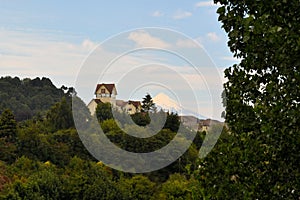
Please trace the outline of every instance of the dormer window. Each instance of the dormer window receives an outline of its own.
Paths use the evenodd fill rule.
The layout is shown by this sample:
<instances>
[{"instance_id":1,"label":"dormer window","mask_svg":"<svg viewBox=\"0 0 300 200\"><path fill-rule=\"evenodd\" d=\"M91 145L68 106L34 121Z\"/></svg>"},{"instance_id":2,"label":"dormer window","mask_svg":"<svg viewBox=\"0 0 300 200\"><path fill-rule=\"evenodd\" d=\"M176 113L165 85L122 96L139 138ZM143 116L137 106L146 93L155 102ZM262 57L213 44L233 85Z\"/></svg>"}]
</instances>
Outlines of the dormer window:
<instances>
[{"instance_id":1,"label":"dormer window","mask_svg":"<svg viewBox=\"0 0 300 200\"><path fill-rule=\"evenodd\" d=\"M105 89L101 89L101 93L104 94L105 93Z\"/></svg>"}]
</instances>

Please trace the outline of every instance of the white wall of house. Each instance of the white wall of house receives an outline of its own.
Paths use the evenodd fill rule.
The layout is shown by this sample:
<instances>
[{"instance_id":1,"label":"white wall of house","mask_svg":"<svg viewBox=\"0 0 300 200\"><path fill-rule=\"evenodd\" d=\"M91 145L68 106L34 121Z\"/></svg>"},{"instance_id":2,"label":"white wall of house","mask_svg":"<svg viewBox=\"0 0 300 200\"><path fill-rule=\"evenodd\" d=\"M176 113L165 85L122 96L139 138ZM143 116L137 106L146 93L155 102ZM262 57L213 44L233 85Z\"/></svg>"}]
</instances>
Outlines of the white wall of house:
<instances>
[{"instance_id":1,"label":"white wall of house","mask_svg":"<svg viewBox=\"0 0 300 200\"><path fill-rule=\"evenodd\" d=\"M116 90L114 87L111 95L110 93L104 85L102 85L96 92L96 98L101 100L104 103L110 103L115 106L116 100Z\"/></svg>"},{"instance_id":2,"label":"white wall of house","mask_svg":"<svg viewBox=\"0 0 300 200\"><path fill-rule=\"evenodd\" d=\"M94 99L92 100L91 100L89 104L87 106L92 116L93 114L94 116L97 106L97 104Z\"/></svg>"},{"instance_id":3,"label":"white wall of house","mask_svg":"<svg viewBox=\"0 0 300 200\"><path fill-rule=\"evenodd\" d=\"M135 114L137 111L136 107L132 104L129 104L127 103L124 108L125 108L125 110L128 114L132 115L130 114Z\"/></svg>"},{"instance_id":4,"label":"white wall of house","mask_svg":"<svg viewBox=\"0 0 300 200\"><path fill-rule=\"evenodd\" d=\"M111 95L110 93L104 85L102 85L96 92L96 98L108 97L113 98L115 99L116 97L116 90L114 87Z\"/></svg>"}]
</instances>

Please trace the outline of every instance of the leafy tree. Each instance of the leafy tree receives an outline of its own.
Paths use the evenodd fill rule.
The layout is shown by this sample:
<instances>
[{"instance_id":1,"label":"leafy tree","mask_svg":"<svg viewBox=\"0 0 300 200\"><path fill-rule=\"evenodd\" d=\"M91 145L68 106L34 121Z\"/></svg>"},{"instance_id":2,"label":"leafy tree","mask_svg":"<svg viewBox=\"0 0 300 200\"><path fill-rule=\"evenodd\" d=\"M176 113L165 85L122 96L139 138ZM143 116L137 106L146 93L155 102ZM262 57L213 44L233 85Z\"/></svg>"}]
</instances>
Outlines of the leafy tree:
<instances>
[{"instance_id":1,"label":"leafy tree","mask_svg":"<svg viewBox=\"0 0 300 200\"><path fill-rule=\"evenodd\" d=\"M170 199L175 200L192 199L191 194L191 192L188 187L188 182L185 177L179 174L174 174L170 176L170 177L166 182L162 184L162 190L159 195L159 199L166 199L164 200Z\"/></svg>"},{"instance_id":2,"label":"leafy tree","mask_svg":"<svg viewBox=\"0 0 300 200\"><path fill-rule=\"evenodd\" d=\"M101 122L105 120L112 119L113 117L111 104L109 103L99 103L97 106L96 111L96 115L98 120Z\"/></svg>"},{"instance_id":3,"label":"leafy tree","mask_svg":"<svg viewBox=\"0 0 300 200\"><path fill-rule=\"evenodd\" d=\"M151 182L147 177L140 175L136 175L129 179L123 178L121 179L119 183L122 193L123 198L126 199L136 199L145 200L152 199L152 198L155 193L155 183Z\"/></svg>"},{"instance_id":4,"label":"leafy tree","mask_svg":"<svg viewBox=\"0 0 300 200\"><path fill-rule=\"evenodd\" d=\"M1 114L0 119L0 160L5 161L11 163L15 160L16 156L16 152L17 148L15 143L17 140L17 126L13 113L9 110L7 109Z\"/></svg>"},{"instance_id":5,"label":"leafy tree","mask_svg":"<svg viewBox=\"0 0 300 200\"><path fill-rule=\"evenodd\" d=\"M13 77L0 77L0 100L1 98L0 107L0 113L4 111L4 109L9 108L14 114L17 121L21 121L30 119L38 113L44 114L51 106L60 101L62 97L70 98L72 96L76 95L74 88L63 87L59 89L54 86L50 79L44 77L40 78L31 79L27 78L21 80L17 77L11 78Z\"/></svg>"},{"instance_id":6,"label":"leafy tree","mask_svg":"<svg viewBox=\"0 0 300 200\"><path fill-rule=\"evenodd\" d=\"M149 124L150 124L151 120L149 115L150 114L146 112L142 112L140 113L136 113L131 115L131 117L135 124L139 125L140 126L145 126Z\"/></svg>"},{"instance_id":7,"label":"leafy tree","mask_svg":"<svg viewBox=\"0 0 300 200\"><path fill-rule=\"evenodd\" d=\"M17 126L15 118L11 110L6 109L1 115L0 120L0 138L6 138L4 139L8 142L14 142L16 141L17 133Z\"/></svg>"},{"instance_id":8,"label":"leafy tree","mask_svg":"<svg viewBox=\"0 0 300 200\"><path fill-rule=\"evenodd\" d=\"M73 127L74 127L74 124L73 117L70 104L67 101L65 97L63 98L62 98L61 102L57 103L53 106L51 108L48 112L47 115L48 124L51 126L52 126L53 130L66 129Z\"/></svg>"},{"instance_id":9,"label":"leafy tree","mask_svg":"<svg viewBox=\"0 0 300 200\"><path fill-rule=\"evenodd\" d=\"M225 119L231 131L227 138L226 146L221 140L219 144L219 155L213 158L209 156L205 159L203 169L206 173L205 181L214 198L231 198L294 199L300 197L300 173L298 165L300 161L300 142L299 138L300 130L300 117L299 112L300 98L300 65L299 58L295 55L300 55L300 25L299 4L299 0L283 1L272 0L267 3L256 1L214 0L222 5L218 10L219 16L222 26L228 34L229 40L228 44L235 57L241 58L241 62L225 70L225 75L228 80L225 84L224 101L226 106ZM216 185L216 180L223 180Z\"/></svg>"},{"instance_id":10,"label":"leafy tree","mask_svg":"<svg viewBox=\"0 0 300 200\"><path fill-rule=\"evenodd\" d=\"M154 103L152 98L150 94L148 94L143 98L142 103L142 108L143 112L155 111L156 110L155 103Z\"/></svg>"},{"instance_id":11,"label":"leafy tree","mask_svg":"<svg viewBox=\"0 0 300 200\"><path fill-rule=\"evenodd\" d=\"M170 129L171 131L176 132L178 131L180 124L180 120L178 114L176 113L170 112L172 113L167 113L167 117L166 122L164 126L164 128Z\"/></svg>"},{"instance_id":12,"label":"leafy tree","mask_svg":"<svg viewBox=\"0 0 300 200\"><path fill-rule=\"evenodd\" d=\"M17 153L17 148L15 144L13 143L7 142L4 138L0 138L0 160L9 163L13 163L15 160L17 156L16 151Z\"/></svg>"}]
</instances>

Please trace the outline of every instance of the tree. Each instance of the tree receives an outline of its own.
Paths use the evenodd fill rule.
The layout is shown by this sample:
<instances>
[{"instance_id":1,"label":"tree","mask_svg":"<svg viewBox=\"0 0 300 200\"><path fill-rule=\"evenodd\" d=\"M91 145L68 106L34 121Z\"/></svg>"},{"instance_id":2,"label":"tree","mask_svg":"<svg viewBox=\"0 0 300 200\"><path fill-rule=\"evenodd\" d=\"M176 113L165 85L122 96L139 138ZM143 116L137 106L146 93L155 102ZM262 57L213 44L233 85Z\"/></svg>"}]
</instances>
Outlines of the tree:
<instances>
[{"instance_id":1,"label":"tree","mask_svg":"<svg viewBox=\"0 0 300 200\"><path fill-rule=\"evenodd\" d=\"M72 112L70 104L68 103L65 97L63 97L61 101L62 102L57 103L53 106L51 108L48 112L46 117L50 126L52 126L54 131L61 129L67 129L75 126L74 125L74 124Z\"/></svg>"},{"instance_id":2,"label":"tree","mask_svg":"<svg viewBox=\"0 0 300 200\"><path fill-rule=\"evenodd\" d=\"M149 124L150 124L151 120L149 114L150 113L142 112L140 113L136 113L131 115L131 117L135 124L136 124L140 126L145 126Z\"/></svg>"},{"instance_id":3,"label":"tree","mask_svg":"<svg viewBox=\"0 0 300 200\"><path fill-rule=\"evenodd\" d=\"M169 199L175 200L190 199L206 199L201 193L201 189L196 181L192 179L187 181L186 177L180 174L175 173L175 174L170 175L169 179L165 182L163 183L161 187L161 191L159 193L156 198L164 200Z\"/></svg>"},{"instance_id":4,"label":"tree","mask_svg":"<svg viewBox=\"0 0 300 200\"><path fill-rule=\"evenodd\" d=\"M170 112L172 113L167 113L167 117L166 122L164 126L164 128L167 128L174 132L177 132L179 128L180 124L180 120L178 114L176 113Z\"/></svg>"},{"instance_id":5,"label":"tree","mask_svg":"<svg viewBox=\"0 0 300 200\"><path fill-rule=\"evenodd\" d=\"M152 198L155 193L155 183L151 182L147 177L141 175L137 175L135 176L134 176L130 179L122 178L119 183L122 193L123 198L126 199L142 199L140 200L146 199L144 200L152 199Z\"/></svg>"},{"instance_id":6,"label":"tree","mask_svg":"<svg viewBox=\"0 0 300 200\"><path fill-rule=\"evenodd\" d=\"M155 103L153 103L153 100L150 94L147 94L143 99L142 104L142 108L143 112L155 111L156 110Z\"/></svg>"},{"instance_id":7,"label":"tree","mask_svg":"<svg viewBox=\"0 0 300 200\"><path fill-rule=\"evenodd\" d=\"M17 133L17 126L15 118L11 110L7 109L1 114L0 121L0 138L4 138L7 142L14 142L16 141Z\"/></svg>"},{"instance_id":8,"label":"tree","mask_svg":"<svg viewBox=\"0 0 300 200\"><path fill-rule=\"evenodd\" d=\"M97 118L100 122L103 122L105 120L112 119L113 117L111 104L109 103L99 103L97 106L96 110L96 114Z\"/></svg>"},{"instance_id":9,"label":"tree","mask_svg":"<svg viewBox=\"0 0 300 200\"><path fill-rule=\"evenodd\" d=\"M298 165L300 161L300 134L300 117L299 112L300 98L300 61L297 55L300 55L300 23L299 4L299 0L283 1L272 0L267 3L257 1L215 0L215 4L220 2L221 6L217 11L223 28L228 34L229 40L228 45L236 58L240 58L241 62L225 70L225 75L228 80L224 86L224 103L226 107L225 118L231 132L228 136L229 143L225 146L221 143L222 155L217 156L212 159L209 155L207 159L216 163L207 165L204 170L207 174L206 180L214 179L223 180L211 194L219 197L238 198L228 191L238 191L248 198L254 199L258 198L267 199L292 199L300 197L300 191L296 188L300 188L300 171ZM216 166L221 164L227 168L218 171ZM207 187L212 188L215 184L211 180ZM226 193L231 196L221 195Z\"/></svg>"},{"instance_id":10,"label":"tree","mask_svg":"<svg viewBox=\"0 0 300 200\"><path fill-rule=\"evenodd\" d=\"M11 78L13 77L0 77L0 89L1 87L0 96L0 113L4 111L5 108L9 108L14 114L17 121L22 121L30 119L39 113L44 115L51 106L60 101L63 96L69 98L72 96L76 95L76 91L72 88L68 88L64 86L59 89L54 86L50 79L44 77L40 78L31 79L27 78L21 80L17 77Z\"/></svg>"}]
</instances>

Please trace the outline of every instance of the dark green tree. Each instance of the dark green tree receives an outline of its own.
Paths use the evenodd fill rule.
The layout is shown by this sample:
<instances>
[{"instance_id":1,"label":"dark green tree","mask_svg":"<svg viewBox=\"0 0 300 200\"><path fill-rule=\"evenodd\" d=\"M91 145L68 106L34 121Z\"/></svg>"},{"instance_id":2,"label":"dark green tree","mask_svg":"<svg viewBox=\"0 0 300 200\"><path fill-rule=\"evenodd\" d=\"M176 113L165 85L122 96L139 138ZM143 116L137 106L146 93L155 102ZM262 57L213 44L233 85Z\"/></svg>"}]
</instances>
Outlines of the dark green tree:
<instances>
[{"instance_id":1,"label":"dark green tree","mask_svg":"<svg viewBox=\"0 0 300 200\"><path fill-rule=\"evenodd\" d=\"M64 96L61 101L62 102L57 103L53 106L51 108L48 112L47 114L47 118L48 124L52 127L54 131L61 129L67 129L75 126L74 125L74 124L72 112L71 108L70 103L69 104Z\"/></svg>"},{"instance_id":2,"label":"dark green tree","mask_svg":"<svg viewBox=\"0 0 300 200\"><path fill-rule=\"evenodd\" d=\"M145 112L154 111L156 110L155 103L154 103L152 98L150 94L148 94L143 98L142 103L142 111Z\"/></svg>"},{"instance_id":3,"label":"dark green tree","mask_svg":"<svg viewBox=\"0 0 300 200\"><path fill-rule=\"evenodd\" d=\"M149 114L150 113L142 112L140 113L136 113L132 115L131 116L132 119L135 123L136 124L140 126L144 126L148 125L151 121Z\"/></svg>"},{"instance_id":4,"label":"dark green tree","mask_svg":"<svg viewBox=\"0 0 300 200\"><path fill-rule=\"evenodd\" d=\"M4 138L7 142L14 142L16 141L17 133L17 126L15 118L11 110L7 109L1 114L0 121L0 138Z\"/></svg>"},{"instance_id":5,"label":"dark green tree","mask_svg":"<svg viewBox=\"0 0 300 200\"><path fill-rule=\"evenodd\" d=\"M96 110L96 114L97 118L100 122L103 122L105 120L112 119L113 117L111 104L109 103L99 103L97 106Z\"/></svg>"},{"instance_id":6,"label":"dark green tree","mask_svg":"<svg viewBox=\"0 0 300 200\"><path fill-rule=\"evenodd\" d=\"M228 44L235 57L240 58L241 62L225 70L225 75L228 80L225 84L224 101L226 107L225 118L231 132L225 140L229 141L226 145L219 141L220 153L212 159L209 155L203 168L207 187L215 198L241 198L236 194L243 194L243 198L256 199L294 199L300 197L300 172L299 168L300 158L300 125L299 107L300 103L300 61L298 55L300 55L300 23L299 0L283 1L272 0L267 2L258 1L214 0L222 5L218 10L220 20L224 29L228 34L229 40ZM216 185L216 180L221 181ZM217 167L221 165L222 169Z\"/></svg>"},{"instance_id":7,"label":"dark green tree","mask_svg":"<svg viewBox=\"0 0 300 200\"><path fill-rule=\"evenodd\" d=\"M123 198L126 199L136 199L145 200L152 199L152 198L155 193L155 183L151 182L147 177L140 175L136 175L129 179L122 178L120 181L119 186L121 189Z\"/></svg>"},{"instance_id":8,"label":"dark green tree","mask_svg":"<svg viewBox=\"0 0 300 200\"><path fill-rule=\"evenodd\" d=\"M72 88L62 87L59 89L54 86L50 79L44 77L31 79L27 78L21 80L17 77L11 78L13 77L0 77L0 112L3 112L5 108L11 109L14 114L17 121L22 121L30 119L36 115L36 114L40 113L44 116L46 112L51 106L60 101L62 97L68 97L76 95L76 91Z\"/></svg>"},{"instance_id":9,"label":"dark green tree","mask_svg":"<svg viewBox=\"0 0 300 200\"><path fill-rule=\"evenodd\" d=\"M167 117L166 122L164 126L164 128L170 129L171 131L176 132L178 131L180 124L180 119L177 113L171 112L172 113L167 113Z\"/></svg>"}]
</instances>

